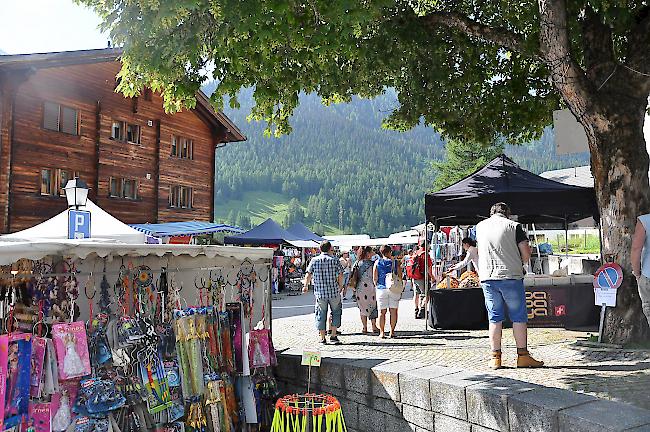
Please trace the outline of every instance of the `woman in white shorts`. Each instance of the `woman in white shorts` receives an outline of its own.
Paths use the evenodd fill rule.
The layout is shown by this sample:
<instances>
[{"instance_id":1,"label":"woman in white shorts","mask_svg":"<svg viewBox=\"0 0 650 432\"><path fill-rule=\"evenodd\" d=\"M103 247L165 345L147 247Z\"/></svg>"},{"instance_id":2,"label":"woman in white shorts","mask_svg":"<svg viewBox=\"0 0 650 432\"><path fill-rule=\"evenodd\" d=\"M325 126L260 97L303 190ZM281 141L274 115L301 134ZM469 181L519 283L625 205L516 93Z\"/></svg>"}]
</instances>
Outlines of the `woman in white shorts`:
<instances>
[{"instance_id":1,"label":"woman in white shorts","mask_svg":"<svg viewBox=\"0 0 650 432\"><path fill-rule=\"evenodd\" d=\"M385 339L385 330L386 312L389 311L390 317L390 338L396 338L395 329L397 322L399 301L402 295L391 292L386 283L386 276L394 271L394 265L399 278L402 277L401 267L392 259L392 250L390 246L384 245L381 249L382 257L376 261L373 271L373 277L376 288L376 298L379 311L379 323L380 337Z\"/></svg>"}]
</instances>

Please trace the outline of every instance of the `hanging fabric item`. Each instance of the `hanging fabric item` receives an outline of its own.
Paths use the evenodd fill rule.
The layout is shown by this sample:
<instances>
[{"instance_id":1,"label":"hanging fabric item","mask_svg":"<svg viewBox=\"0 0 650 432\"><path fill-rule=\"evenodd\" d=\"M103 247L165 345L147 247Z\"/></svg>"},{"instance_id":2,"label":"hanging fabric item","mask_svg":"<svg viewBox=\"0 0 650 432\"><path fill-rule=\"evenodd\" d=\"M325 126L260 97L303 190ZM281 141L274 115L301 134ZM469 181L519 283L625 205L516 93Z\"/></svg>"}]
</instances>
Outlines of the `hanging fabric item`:
<instances>
[{"instance_id":1,"label":"hanging fabric item","mask_svg":"<svg viewBox=\"0 0 650 432\"><path fill-rule=\"evenodd\" d=\"M44 363L43 392L46 395L52 395L59 392L58 367L56 359L56 354L53 342L51 339L47 339L46 344L46 350ZM0 339L0 350L1 346L2 339Z\"/></svg>"},{"instance_id":2,"label":"hanging fabric item","mask_svg":"<svg viewBox=\"0 0 650 432\"><path fill-rule=\"evenodd\" d=\"M451 229L449 236L449 242L453 244L455 248L454 255L456 257L462 255L463 251L462 244L463 235L463 231L460 227L456 226Z\"/></svg>"}]
</instances>

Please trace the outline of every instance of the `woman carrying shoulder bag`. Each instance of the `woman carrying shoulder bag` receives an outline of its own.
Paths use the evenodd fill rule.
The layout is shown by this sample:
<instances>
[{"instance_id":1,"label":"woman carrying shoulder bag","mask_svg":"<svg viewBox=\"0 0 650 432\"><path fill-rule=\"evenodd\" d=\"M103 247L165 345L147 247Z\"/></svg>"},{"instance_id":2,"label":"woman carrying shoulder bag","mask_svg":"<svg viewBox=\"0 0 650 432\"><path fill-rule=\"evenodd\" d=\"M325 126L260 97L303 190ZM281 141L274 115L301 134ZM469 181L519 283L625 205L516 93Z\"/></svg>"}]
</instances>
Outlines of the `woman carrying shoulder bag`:
<instances>
[{"instance_id":1,"label":"woman carrying shoulder bag","mask_svg":"<svg viewBox=\"0 0 650 432\"><path fill-rule=\"evenodd\" d=\"M363 326L362 334L368 334L367 321L370 320L373 333L379 333L376 323L376 319L378 316L375 287L373 279L373 267L374 263L371 258L373 251L370 245L359 249L359 257L353 267L349 285L355 293L361 321Z\"/></svg>"},{"instance_id":2,"label":"woman carrying shoulder bag","mask_svg":"<svg viewBox=\"0 0 650 432\"><path fill-rule=\"evenodd\" d=\"M373 277L376 287L376 294L379 312L379 323L380 337L385 338L384 327L385 329L386 312L389 311L390 319L390 338L396 338L395 329L398 317L398 308L403 288L401 267L392 259L392 250L390 246L384 245L381 249L382 258L378 259L375 264L373 271Z\"/></svg>"}]
</instances>

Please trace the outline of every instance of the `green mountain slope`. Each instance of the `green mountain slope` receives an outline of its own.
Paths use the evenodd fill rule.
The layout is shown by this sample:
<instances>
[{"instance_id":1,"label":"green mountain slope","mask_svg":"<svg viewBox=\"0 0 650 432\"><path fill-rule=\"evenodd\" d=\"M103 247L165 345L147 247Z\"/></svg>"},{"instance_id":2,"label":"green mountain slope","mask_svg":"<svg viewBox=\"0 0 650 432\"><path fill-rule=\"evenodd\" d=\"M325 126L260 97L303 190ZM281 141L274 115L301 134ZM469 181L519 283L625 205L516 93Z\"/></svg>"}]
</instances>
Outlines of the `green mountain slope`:
<instances>
[{"instance_id":1,"label":"green mountain slope","mask_svg":"<svg viewBox=\"0 0 650 432\"><path fill-rule=\"evenodd\" d=\"M225 109L226 113L242 130L248 138L247 142L230 144L217 151L215 204L217 220L254 226L267 216L287 225L299 219L320 233L349 232L382 236L421 223L424 216L424 193L432 188L435 176L430 162L444 158L444 141L433 129L421 126L404 133L381 129L381 121L398 103L392 90L373 100L354 99L351 103L325 107L315 95L302 95L300 105L292 120L293 134L279 138L263 137L264 123L246 121L252 105L252 90L243 90L240 96L241 109ZM559 158L555 156L551 131L546 131L541 140L519 147L508 146L506 153L524 166L536 172L587 163L586 155ZM203 89L209 94L215 85L209 84Z\"/></svg>"}]
</instances>

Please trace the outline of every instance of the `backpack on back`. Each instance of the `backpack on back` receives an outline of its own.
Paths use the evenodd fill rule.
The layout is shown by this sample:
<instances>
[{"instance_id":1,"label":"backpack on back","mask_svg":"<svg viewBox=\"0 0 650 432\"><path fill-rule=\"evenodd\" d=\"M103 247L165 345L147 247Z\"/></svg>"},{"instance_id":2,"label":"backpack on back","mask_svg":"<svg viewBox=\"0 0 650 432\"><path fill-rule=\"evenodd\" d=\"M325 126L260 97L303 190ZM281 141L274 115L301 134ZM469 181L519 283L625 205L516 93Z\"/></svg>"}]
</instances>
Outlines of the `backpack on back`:
<instances>
[{"instance_id":1,"label":"backpack on back","mask_svg":"<svg viewBox=\"0 0 650 432\"><path fill-rule=\"evenodd\" d=\"M413 260L412 271L412 278L417 280L421 280L425 278L426 264L425 262L426 258L426 251L418 251L416 256Z\"/></svg>"}]
</instances>

